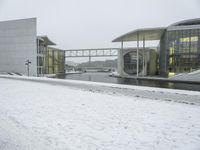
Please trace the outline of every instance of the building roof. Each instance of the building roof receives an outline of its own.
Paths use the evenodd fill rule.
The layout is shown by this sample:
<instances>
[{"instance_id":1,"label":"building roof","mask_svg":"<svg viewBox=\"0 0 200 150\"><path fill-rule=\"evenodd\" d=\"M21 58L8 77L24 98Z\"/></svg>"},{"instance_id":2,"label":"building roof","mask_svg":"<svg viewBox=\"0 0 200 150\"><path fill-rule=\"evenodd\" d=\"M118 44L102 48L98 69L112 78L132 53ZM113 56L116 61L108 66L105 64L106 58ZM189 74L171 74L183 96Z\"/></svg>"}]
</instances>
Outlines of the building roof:
<instances>
[{"instance_id":1,"label":"building roof","mask_svg":"<svg viewBox=\"0 0 200 150\"><path fill-rule=\"evenodd\" d=\"M145 40L160 40L160 39L163 34L163 32L167 29L164 27L159 27L155 28L148 28L138 29L127 33L123 35L118 37L111 42L119 42L124 41L124 42L128 41L126 42L131 41L137 41L137 37L139 34L139 41L142 41L145 37Z\"/></svg>"},{"instance_id":2,"label":"building roof","mask_svg":"<svg viewBox=\"0 0 200 150\"><path fill-rule=\"evenodd\" d=\"M48 45L57 45L55 43L50 40L47 36L38 36L38 38L42 38L40 39L44 40L45 44Z\"/></svg>"},{"instance_id":3,"label":"building roof","mask_svg":"<svg viewBox=\"0 0 200 150\"><path fill-rule=\"evenodd\" d=\"M196 19L192 19L180 21L172 24L169 26L181 26L194 25L200 25L200 18L194 18Z\"/></svg>"}]
</instances>

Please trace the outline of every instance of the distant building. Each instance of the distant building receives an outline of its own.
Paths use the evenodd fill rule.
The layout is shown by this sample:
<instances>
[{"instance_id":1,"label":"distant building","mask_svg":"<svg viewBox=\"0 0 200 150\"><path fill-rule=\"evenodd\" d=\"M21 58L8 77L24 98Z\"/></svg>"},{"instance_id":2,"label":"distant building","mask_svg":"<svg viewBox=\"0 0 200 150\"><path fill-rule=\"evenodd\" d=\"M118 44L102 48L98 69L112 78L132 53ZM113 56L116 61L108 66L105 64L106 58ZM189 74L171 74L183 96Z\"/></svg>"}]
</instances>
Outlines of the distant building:
<instances>
[{"instance_id":1,"label":"distant building","mask_svg":"<svg viewBox=\"0 0 200 150\"><path fill-rule=\"evenodd\" d=\"M54 49L50 50L49 47L51 45L56 45L46 36L37 36L37 27L36 29L37 23L36 18L31 18L29 19L22 19L18 20L4 21L0 22L0 72L13 72L26 75L27 73L27 68L25 65L25 61L28 60L31 62L30 67L30 75L33 76L41 76L45 74L51 73L64 72L64 68L62 67L54 67L53 71L52 71L48 68L52 67L49 64L50 59L54 60L54 64L52 65L56 65L55 64L56 58L48 58L51 57L57 57L61 58L62 56L62 62L58 61L56 63L63 63L62 66L64 66L64 57L63 52L57 52L60 50ZM54 53L56 54L52 56L47 55L51 53L48 51L53 51L53 55Z\"/></svg>"},{"instance_id":2,"label":"distant building","mask_svg":"<svg viewBox=\"0 0 200 150\"><path fill-rule=\"evenodd\" d=\"M156 28L138 29L123 35L113 40L113 42L122 42L122 47L119 53L118 61L118 71L121 76L125 75L127 71L126 70L127 65L126 63L128 58L123 51L126 51L123 47L123 43L126 42L137 41L137 47L132 51L137 51L133 54L135 59L133 66L136 71L131 75L142 75L143 69L148 61L143 62L146 64L141 65L141 55L139 51L144 50L149 50L145 46L145 41L149 41L158 40L159 44L156 49L157 57L152 58L156 60L157 64L155 64L159 75L167 77L173 75L180 73L186 72L190 72L195 70L200 69L200 18L198 19L192 19L179 22L173 24L167 27ZM139 45L139 41L143 41L143 45L141 48ZM147 73L143 75L148 75Z\"/></svg>"}]
</instances>

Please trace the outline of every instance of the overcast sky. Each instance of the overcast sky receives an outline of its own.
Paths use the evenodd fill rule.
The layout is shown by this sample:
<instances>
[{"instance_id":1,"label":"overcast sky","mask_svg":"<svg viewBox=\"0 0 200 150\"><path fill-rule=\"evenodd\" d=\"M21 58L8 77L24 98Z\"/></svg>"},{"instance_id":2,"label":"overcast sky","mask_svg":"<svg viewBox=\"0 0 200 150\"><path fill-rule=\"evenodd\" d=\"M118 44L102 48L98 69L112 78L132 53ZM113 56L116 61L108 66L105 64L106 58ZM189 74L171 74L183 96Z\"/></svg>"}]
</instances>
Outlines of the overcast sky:
<instances>
[{"instance_id":1,"label":"overcast sky","mask_svg":"<svg viewBox=\"0 0 200 150\"><path fill-rule=\"evenodd\" d=\"M200 18L200 0L0 0L0 21L15 19L37 17L37 25L38 35L48 35L53 42L57 43L57 47L64 49L87 48L115 47L119 47L119 43L111 43L112 40L120 35L138 28L151 27L159 27L166 26L178 21L194 18Z\"/></svg>"}]
</instances>

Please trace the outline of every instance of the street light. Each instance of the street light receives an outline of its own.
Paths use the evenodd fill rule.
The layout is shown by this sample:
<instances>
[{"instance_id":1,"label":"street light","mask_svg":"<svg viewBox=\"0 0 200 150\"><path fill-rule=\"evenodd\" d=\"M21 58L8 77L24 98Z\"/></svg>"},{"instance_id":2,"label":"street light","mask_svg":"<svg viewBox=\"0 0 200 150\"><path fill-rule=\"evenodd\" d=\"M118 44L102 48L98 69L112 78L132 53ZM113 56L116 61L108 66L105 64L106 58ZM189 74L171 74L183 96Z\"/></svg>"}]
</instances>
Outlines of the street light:
<instances>
[{"instance_id":1,"label":"street light","mask_svg":"<svg viewBox=\"0 0 200 150\"><path fill-rule=\"evenodd\" d=\"M31 62L29 60L29 59L25 61L25 65L27 65L27 69L28 75L29 77L29 64L31 64Z\"/></svg>"}]
</instances>

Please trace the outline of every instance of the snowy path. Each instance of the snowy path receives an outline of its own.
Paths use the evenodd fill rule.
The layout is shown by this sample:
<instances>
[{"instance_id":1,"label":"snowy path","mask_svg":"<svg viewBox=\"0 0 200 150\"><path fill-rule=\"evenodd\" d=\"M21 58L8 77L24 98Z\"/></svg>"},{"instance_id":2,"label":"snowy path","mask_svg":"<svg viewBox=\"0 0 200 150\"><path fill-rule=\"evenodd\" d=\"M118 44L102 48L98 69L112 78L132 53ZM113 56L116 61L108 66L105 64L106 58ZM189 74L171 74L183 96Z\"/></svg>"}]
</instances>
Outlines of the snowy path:
<instances>
[{"instance_id":1,"label":"snowy path","mask_svg":"<svg viewBox=\"0 0 200 150\"><path fill-rule=\"evenodd\" d=\"M175 102L189 104L196 105L200 105L200 92L196 91L177 90L173 89L157 88L153 87L137 86L132 85L114 84L107 83L93 82L86 81L68 80L54 79L44 78L32 77L8 76L0 75L0 78L4 78L20 80L24 81L30 81L42 83L46 83L56 85L61 85L79 89L92 92L99 93L109 94L114 95L134 97L138 97L150 99L155 100L174 101Z\"/></svg>"},{"instance_id":2,"label":"snowy path","mask_svg":"<svg viewBox=\"0 0 200 150\"><path fill-rule=\"evenodd\" d=\"M144 150L196 150L200 149L200 105L190 105L182 103L177 103L172 101L154 100L131 95L127 96L120 94L110 92L106 93L99 92L95 90L91 92L86 89L85 91L72 86L62 86L39 83L35 82L21 81L0 78L0 150L25 150L34 149L49 150L53 149L64 150L94 150L98 149L109 150L131 150L135 149ZM187 92L181 97L192 97L193 92ZM199 96L197 92L194 92L195 96ZM158 93L165 95L165 92ZM153 92L157 94L159 90ZM174 94L168 90L168 93Z\"/></svg>"}]
</instances>

